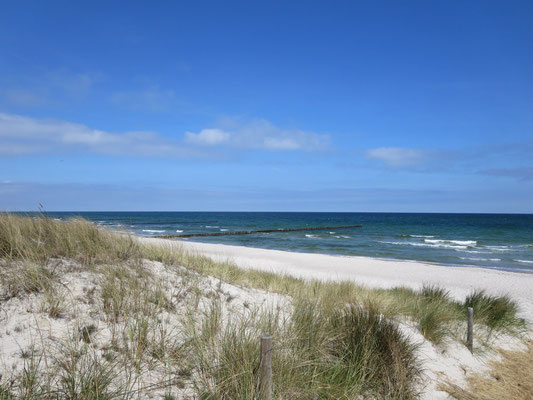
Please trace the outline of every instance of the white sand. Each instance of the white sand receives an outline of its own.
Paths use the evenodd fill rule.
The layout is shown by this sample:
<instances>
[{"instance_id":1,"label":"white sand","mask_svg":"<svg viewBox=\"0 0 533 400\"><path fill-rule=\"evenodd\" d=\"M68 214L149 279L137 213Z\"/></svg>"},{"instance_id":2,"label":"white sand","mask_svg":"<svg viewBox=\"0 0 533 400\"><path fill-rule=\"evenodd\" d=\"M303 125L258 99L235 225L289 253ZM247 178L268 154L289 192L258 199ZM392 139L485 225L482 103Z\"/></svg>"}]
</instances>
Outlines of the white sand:
<instances>
[{"instance_id":1,"label":"white sand","mask_svg":"<svg viewBox=\"0 0 533 400\"><path fill-rule=\"evenodd\" d=\"M56 271L60 273L61 283L58 288L65 297L65 309L62 318L52 318L41 308L46 295L42 293L34 293L11 298L0 305L0 383L7 384L26 367L29 360L23 354L29 355L33 348L37 350L40 373L57 359L61 360L66 348L75 346L81 328L92 324L97 330L91 337L90 350L102 355L111 345L113 332L118 332L117 336L127 337L128 327L135 323L132 315L114 325L103 308L101 288L102 276L94 271L87 271L79 264L65 260L57 260ZM291 302L286 296L254 289L244 288L221 282L216 278L199 276L198 279L185 279L181 268L167 268L161 263L144 260L143 267L153 275L152 279L146 278L145 284L159 285L176 307L171 313L160 308L157 315L159 322L150 329L149 340L162 340L164 336L169 346L180 344L186 339L187 311L197 306L197 315L199 322L211 305L214 297L220 299L222 323L226 324L229 316L243 316L247 318L264 307L268 309L279 307L282 312L290 312ZM169 388L164 387L142 391L146 387L169 379L173 372L169 365L148 357L142 358L140 370L131 362L131 370L117 365L115 382L127 382L140 372L135 388L141 390L138 399L161 399L170 392L177 399L195 399L193 387L188 381L184 387L173 386ZM124 344L123 340L117 339L118 343Z\"/></svg>"},{"instance_id":2,"label":"white sand","mask_svg":"<svg viewBox=\"0 0 533 400\"><path fill-rule=\"evenodd\" d=\"M345 257L319 254L301 253L216 244L212 244L151 238L143 240L181 246L187 250L208 256L217 261L231 261L241 268L251 268L286 274L309 279L314 278L326 280L351 280L370 287L388 288L396 286L405 286L417 289L425 283L439 285L449 290L451 295L461 300L474 289L485 289L487 293L497 295L508 294L518 302L522 316L533 322L533 274L519 273L471 267L450 267L411 261L385 260L366 257Z\"/></svg>"}]
</instances>

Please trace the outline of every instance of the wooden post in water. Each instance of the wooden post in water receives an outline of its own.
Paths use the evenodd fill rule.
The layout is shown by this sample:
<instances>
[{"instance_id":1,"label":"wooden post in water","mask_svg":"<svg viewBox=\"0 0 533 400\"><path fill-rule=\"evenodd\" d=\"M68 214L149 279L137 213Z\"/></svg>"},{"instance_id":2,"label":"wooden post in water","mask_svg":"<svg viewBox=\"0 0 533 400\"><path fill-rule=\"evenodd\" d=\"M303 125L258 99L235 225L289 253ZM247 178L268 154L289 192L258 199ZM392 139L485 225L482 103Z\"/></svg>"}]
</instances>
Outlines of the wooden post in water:
<instances>
[{"instance_id":1,"label":"wooden post in water","mask_svg":"<svg viewBox=\"0 0 533 400\"><path fill-rule=\"evenodd\" d=\"M471 353L473 354L473 323L474 325L473 315L474 311L472 307L468 307L468 311L467 332L467 346Z\"/></svg>"},{"instance_id":2,"label":"wooden post in water","mask_svg":"<svg viewBox=\"0 0 533 400\"><path fill-rule=\"evenodd\" d=\"M272 337L267 334L263 334L261 338L261 352L260 375L260 400L272 400Z\"/></svg>"}]
</instances>

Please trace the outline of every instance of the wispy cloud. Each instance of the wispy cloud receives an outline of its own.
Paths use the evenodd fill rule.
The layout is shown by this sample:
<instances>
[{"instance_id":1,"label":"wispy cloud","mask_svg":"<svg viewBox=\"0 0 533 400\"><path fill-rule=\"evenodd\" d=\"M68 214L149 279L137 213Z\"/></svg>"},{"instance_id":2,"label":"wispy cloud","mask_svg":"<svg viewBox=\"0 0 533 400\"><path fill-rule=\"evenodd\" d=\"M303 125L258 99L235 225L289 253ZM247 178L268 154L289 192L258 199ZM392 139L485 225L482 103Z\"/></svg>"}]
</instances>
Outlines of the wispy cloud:
<instances>
[{"instance_id":1,"label":"wispy cloud","mask_svg":"<svg viewBox=\"0 0 533 400\"><path fill-rule=\"evenodd\" d=\"M18 106L29 107L60 103L68 101L78 101L82 100L88 96L96 83L102 80L102 76L99 74L74 72L64 68L37 72L29 76L22 77L16 82L11 82L11 80L7 80L1 85L5 87L0 92L0 96L8 103Z\"/></svg>"},{"instance_id":2,"label":"wispy cloud","mask_svg":"<svg viewBox=\"0 0 533 400\"><path fill-rule=\"evenodd\" d=\"M481 174L495 176L515 178L521 181L529 181L533 180L533 168L529 167L524 167L520 168L497 168L481 170L479 171Z\"/></svg>"},{"instance_id":3,"label":"wispy cloud","mask_svg":"<svg viewBox=\"0 0 533 400\"><path fill-rule=\"evenodd\" d=\"M0 96L4 98L9 103L18 106L28 107L32 107L40 105L46 102L44 98L40 95L30 90L19 88L11 88L0 91Z\"/></svg>"},{"instance_id":4,"label":"wispy cloud","mask_svg":"<svg viewBox=\"0 0 533 400\"><path fill-rule=\"evenodd\" d=\"M426 150L392 147L381 147L368 150L366 153L368 157L379 160L388 165L394 167L409 167L422 165L429 160L432 151Z\"/></svg>"},{"instance_id":5,"label":"wispy cloud","mask_svg":"<svg viewBox=\"0 0 533 400\"><path fill-rule=\"evenodd\" d=\"M50 88L56 88L62 91L69 97L75 99L81 99L87 96L95 83L101 80L102 78L99 74L95 74L72 72L66 69L57 70L48 72L45 77L47 83Z\"/></svg>"},{"instance_id":6,"label":"wispy cloud","mask_svg":"<svg viewBox=\"0 0 533 400\"><path fill-rule=\"evenodd\" d=\"M111 102L118 106L134 110L154 112L162 112L170 110L179 103L173 90L163 89L156 85L152 85L145 89L129 91L119 91L111 95Z\"/></svg>"},{"instance_id":7,"label":"wispy cloud","mask_svg":"<svg viewBox=\"0 0 533 400\"><path fill-rule=\"evenodd\" d=\"M186 211L219 211L223 210L232 211L357 211L363 209L368 211L441 212L531 212L531 187L527 185L517 188L515 195L519 200L510 205L507 193L496 188L482 191L457 191L452 188L446 188L442 190L375 188L370 187L350 188L335 188L308 190L283 190L273 187L260 189L231 187L226 186L194 188L180 187L133 186L113 184L49 183L21 182L0 182L0 209L12 211L24 211L37 210L40 202L47 211L58 210L118 210L122 211L133 210L159 211L180 209Z\"/></svg>"},{"instance_id":8,"label":"wispy cloud","mask_svg":"<svg viewBox=\"0 0 533 400\"><path fill-rule=\"evenodd\" d=\"M290 211L313 210L343 210L370 204L374 206L409 205L411 199L437 199L451 196L444 191L373 188L337 188L310 190L268 188L208 187L202 189L194 188L143 187L114 184L48 183L22 182L0 182L0 209L16 211L36 210L41 202L47 210L171 210L176 208L176 199L180 199L179 207L183 210L226 210L230 211L245 210L283 210Z\"/></svg>"},{"instance_id":9,"label":"wispy cloud","mask_svg":"<svg viewBox=\"0 0 533 400\"><path fill-rule=\"evenodd\" d=\"M443 172L461 175L467 174L472 175L482 175L508 178L523 182L528 181L533 181L533 168L524 166L530 164L531 154L533 150L533 141L528 141L511 143L489 144L454 150L383 147L366 150L366 157L378 161L390 168L427 173Z\"/></svg>"},{"instance_id":10,"label":"wispy cloud","mask_svg":"<svg viewBox=\"0 0 533 400\"><path fill-rule=\"evenodd\" d=\"M170 139L154 132L138 131L117 133L91 128L85 125L65 121L48 119L38 119L17 115L0 113L0 154L15 155L67 150L76 150L102 154L159 157L198 158L216 158L221 156L222 146L238 150L249 149L260 149L270 151L303 150L318 150L326 147L329 137L309 132L279 129L267 121L261 120L230 126L226 129L213 128L202 130L198 133L186 132L181 140Z\"/></svg>"},{"instance_id":11,"label":"wispy cloud","mask_svg":"<svg viewBox=\"0 0 533 400\"><path fill-rule=\"evenodd\" d=\"M185 132L185 138L186 142L196 145L205 146L214 146L228 142L232 134L223 131L219 129L203 129L199 133Z\"/></svg>"},{"instance_id":12,"label":"wispy cloud","mask_svg":"<svg viewBox=\"0 0 533 400\"><path fill-rule=\"evenodd\" d=\"M201 146L226 146L238 148L253 149L262 149L272 151L289 151L304 150L308 151L325 150L330 147L330 139L329 135L295 129L282 129L263 119L259 119L245 120L237 118L227 118L220 121L217 127L204 129L196 133L192 132L186 132L185 139L188 143Z\"/></svg>"},{"instance_id":13,"label":"wispy cloud","mask_svg":"<svg viewBox=\"0 0 533 400\"><path fill-rule=\"evenodd\" d=\"M45 152L64 149L78 149L95 153L146 156L185 156L188 152L177 144L166 139L152 132L135 132L113 133L91 128L84 125L59 120L37 119L17 115L5 114L0 114L0 153L8 155L14 155Z\"/></svg>"}]
</instances>

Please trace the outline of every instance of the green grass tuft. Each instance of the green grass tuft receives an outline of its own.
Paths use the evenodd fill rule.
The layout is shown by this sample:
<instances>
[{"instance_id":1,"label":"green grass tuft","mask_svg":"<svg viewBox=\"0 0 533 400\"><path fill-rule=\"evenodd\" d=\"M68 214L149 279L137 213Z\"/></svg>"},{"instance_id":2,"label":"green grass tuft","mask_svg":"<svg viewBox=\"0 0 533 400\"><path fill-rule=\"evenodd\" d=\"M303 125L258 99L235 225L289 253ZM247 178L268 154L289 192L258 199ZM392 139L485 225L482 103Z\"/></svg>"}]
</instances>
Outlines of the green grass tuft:
<instances>
[{"instance_id":1,"label":"green grass tuft","mask_svg":"<svg viewBox=\"0 0 533 400\"><path fill-rule=\"evenodd\" d=\"M483 324L489 328L491 332L498 331L502 331L510 333L523 329L525 326L525 321L517 317L518 311L518 305L508 296L494 296L486 294L484 290L478 290L467 296L463 304L464 309L471 307L474 309L474 319L475 323Z\"/></svg>"}]
</instances>

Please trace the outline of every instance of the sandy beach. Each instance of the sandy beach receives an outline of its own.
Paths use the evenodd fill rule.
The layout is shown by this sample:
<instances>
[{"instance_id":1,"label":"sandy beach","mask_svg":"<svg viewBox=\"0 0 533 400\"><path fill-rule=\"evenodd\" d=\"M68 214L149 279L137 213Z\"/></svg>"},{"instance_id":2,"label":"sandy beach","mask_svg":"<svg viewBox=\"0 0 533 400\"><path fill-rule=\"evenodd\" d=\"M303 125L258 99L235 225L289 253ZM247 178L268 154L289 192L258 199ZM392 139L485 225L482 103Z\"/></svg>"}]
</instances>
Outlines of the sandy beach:
<instances>
[{"instance_id":1,"label":"sandy beach","mask_svg":"<svg viewBox=\"0 0 533 400\"><path fill-rule=\"evenodd\" d=\"M143 238L143 241L181 247L191 252L208 256L217 261L230 261L242 268L251 268L295 276L308 279L315 278L325 280L351 280L370 287L387 288L402 286L418 288L425 284L432 284L444 287L457 299L462 299L474 289L482 289L493 295L509 295L519 303L521 316L533 322L533 274L511 272L481 268L453 267L410 261L376 259L367 257L346 257L318 254L300 253L235 246L163 239Z\"/></svg>"}]
</instances>

